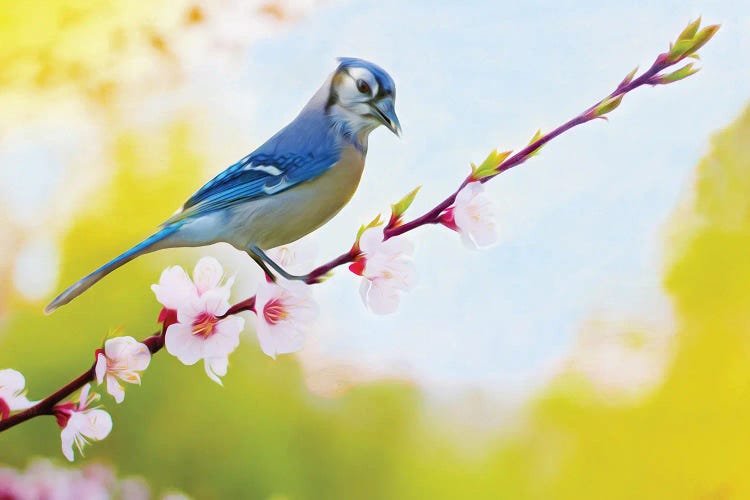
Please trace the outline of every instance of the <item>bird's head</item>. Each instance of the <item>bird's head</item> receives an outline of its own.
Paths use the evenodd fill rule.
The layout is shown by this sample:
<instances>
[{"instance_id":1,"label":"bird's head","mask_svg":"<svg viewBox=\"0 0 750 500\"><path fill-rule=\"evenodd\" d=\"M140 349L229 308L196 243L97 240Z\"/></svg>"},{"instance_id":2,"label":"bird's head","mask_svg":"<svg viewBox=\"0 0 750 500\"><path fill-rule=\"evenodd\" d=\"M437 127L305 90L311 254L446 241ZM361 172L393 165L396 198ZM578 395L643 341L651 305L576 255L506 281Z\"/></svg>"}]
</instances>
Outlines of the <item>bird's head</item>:
<instances>
[{"instance_id":1,"label":"bird's head","mask_svg":"<svg viewBox=\"0 0 750 500\"><path fill-rule=\"evenodd\" d=\"M395 112L395 85L393 80L387 72L373 63L358 58L339 58L339 65L333 76L326 108L330 114L340 121L355 135L367 134L382 124L399 136L401 131L398 118Z\"/></svg>"}]
</instances>

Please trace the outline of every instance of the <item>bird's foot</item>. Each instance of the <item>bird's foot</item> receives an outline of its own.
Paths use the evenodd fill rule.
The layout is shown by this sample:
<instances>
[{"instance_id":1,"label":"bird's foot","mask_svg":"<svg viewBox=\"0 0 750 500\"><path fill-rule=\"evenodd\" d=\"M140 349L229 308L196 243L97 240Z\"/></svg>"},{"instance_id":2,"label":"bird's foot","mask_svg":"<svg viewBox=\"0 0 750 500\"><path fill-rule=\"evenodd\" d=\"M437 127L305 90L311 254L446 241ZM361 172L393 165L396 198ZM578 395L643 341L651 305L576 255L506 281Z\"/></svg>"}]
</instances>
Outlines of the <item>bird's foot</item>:
<instances>
[{"instance_id":1,"label":"bird's foot","mask_svg":"<svg viewBox=\"0 0 750 500\"><path fill-rule=\"evenodd\" d=\"M310 275L294 275L289 273L266 254L263 250L256 246L252 246L248 251L249 254L253 259L263 270L270 281L276 282L277 278L271 271L268 266L286 280L295 281L300 281L305 282L309 280Z\"/></svg>"}]
</instances>

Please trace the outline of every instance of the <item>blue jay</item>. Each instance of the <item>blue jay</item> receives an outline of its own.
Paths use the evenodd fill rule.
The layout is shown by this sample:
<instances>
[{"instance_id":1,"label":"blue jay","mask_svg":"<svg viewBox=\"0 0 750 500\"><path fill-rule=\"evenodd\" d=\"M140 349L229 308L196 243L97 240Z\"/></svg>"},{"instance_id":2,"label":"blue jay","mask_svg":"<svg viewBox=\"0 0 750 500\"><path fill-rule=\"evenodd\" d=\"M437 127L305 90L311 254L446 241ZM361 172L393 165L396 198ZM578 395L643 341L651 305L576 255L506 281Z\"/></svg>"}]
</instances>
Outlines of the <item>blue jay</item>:
<instances>
[{"instance_id":1,"label":"blue jay","mask_svg":"<svg viewBox=\"0 0 750 500\"><path fill-rule=\"evenodd\" d=\"M69 302L114 270L141 255L166 248L202 246L224 241L247 253L272 278L271 268L286 279L306 279L288 273L266 255L265 250L295 241L326 223L348 203L358 186L363 170L370 132L382 124L399 136L400 125L395 112L395 84L388 73L374 63L354 58L341 58L337 67L294 120L254 151L216 176L190 197L180 210L162 224L156 233L72 285L52 301L44 310L48 314Z\"/></svg>"}]
</instances>

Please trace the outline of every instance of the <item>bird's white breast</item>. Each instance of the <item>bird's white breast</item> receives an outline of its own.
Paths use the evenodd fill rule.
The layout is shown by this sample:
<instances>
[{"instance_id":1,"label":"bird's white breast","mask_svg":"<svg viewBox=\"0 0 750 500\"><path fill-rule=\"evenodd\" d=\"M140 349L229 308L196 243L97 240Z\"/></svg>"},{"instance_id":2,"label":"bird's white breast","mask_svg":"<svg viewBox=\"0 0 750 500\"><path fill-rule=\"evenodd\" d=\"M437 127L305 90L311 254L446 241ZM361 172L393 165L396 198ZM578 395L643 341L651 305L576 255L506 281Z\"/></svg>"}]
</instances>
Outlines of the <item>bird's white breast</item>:
<instances>
[{"instance_id":1,"label":"bird's white breast","mask_svg":"<svg viewBox=\"0 0 750 500\"><path fill-rule=\"evenodd\" d=\"M357 188L363 171L365 157L355 148L347 145L342 152L340 160L324 173L314 179L277 194L248 202L233 209L227 221L225 229L226 241L241 249L246 249L251 245L257 245L263 249L267 249L293 242L323 225L339 212L350 200Z\"/></svg>"}]
</instances>

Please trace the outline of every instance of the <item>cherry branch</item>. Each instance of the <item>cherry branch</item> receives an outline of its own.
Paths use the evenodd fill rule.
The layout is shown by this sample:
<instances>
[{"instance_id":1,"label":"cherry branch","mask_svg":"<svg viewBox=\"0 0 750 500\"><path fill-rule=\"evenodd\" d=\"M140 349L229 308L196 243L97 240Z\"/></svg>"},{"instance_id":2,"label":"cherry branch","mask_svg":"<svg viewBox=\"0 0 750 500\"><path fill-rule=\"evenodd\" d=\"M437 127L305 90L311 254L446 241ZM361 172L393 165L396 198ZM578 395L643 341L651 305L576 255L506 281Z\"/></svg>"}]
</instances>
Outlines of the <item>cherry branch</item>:
<instances>
[{"instance_id":1,"label":"cherry branch","mask_svg":"<svg viewBox=\"0 0 750 500\"><path fill-rule=\"evenodd\" d=\"M474 167L472 172L460 185L457 189L432 209L408 222L400 223L400 214L395 214L384 230L384 237L388 239L411 231L424 225L440 223L442 214L453 205L460 190L468 184L476 181L485 183L500 174L525 162L538 153L543 146L560 135L575 127L596 119L608 120L605 115L617 108L621 102L624 95L644 85L660 85L672 83L696 73L699 69L691 63L670 74L660 74L665 70L688 58L698 59L696 51L706 43L719 29L719 25L709 25L699 32L700 18L683 30L675 44L671 44L668 52L659 54L651 66L640 76L633 80L637 67L625 77L613 92L575 117L546 134L537 133L529 144L514 155L501 153L495 156L490 155L486 161L501 157L500 161L493 165ZM322 265L310 272L306 281L309 284L318 283L321 277L337 267L355 261L361 254L356 244L349 251Z\"/></svg>"},{"instance_id":2,"label":"cherry branch","mask_svg":"<svg viewBox=\"0 0 750 500\"><path fill-rule=\"evenodd\" d=\"M630 72L611 93L581 113L546 134L536 133L527 146L516 153L493 151L480 166L472 165L472 173L465 178L458 188L433 208L408 222L403 222L402 217L415 197L417 190L413 191L398 203L392 206L392 216L383 229L384 239L390 239L426 225L444 223L443 217L455 202L458 194L464 187L473 182L485 183L502 173L529 160L547 143L571 129L596 119L607 119L606 115L618 107L626 94L645 85L665 85L685 78L697 72L698 68L689 63L670 73L663 72L688 58L698 59L696 51L711 39L718 29L718 25L707 26L699 31L700 18L687 26L667 52L659 54L650 67L634 80L637 68ZM66 385L29 408L0 421L0 433L28 420L43 415L54 415L55 406L76 391L95 379L95 364ZM367 226L363 226L355 242L348 251L312 270L304 281L310 285L322 282L331 271L343 265L354 263L364 255L359 247L359 237L366 228L381 225L379 216ZM177 321L175 312L164 309L158 318L162 325L162 329L142 341L153 355L164 347L167 328ZM230 307L219 319L245 311L255 311L256 296L252 296Z\"/></svg>"}]
</instances>

